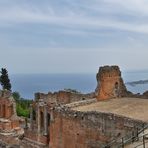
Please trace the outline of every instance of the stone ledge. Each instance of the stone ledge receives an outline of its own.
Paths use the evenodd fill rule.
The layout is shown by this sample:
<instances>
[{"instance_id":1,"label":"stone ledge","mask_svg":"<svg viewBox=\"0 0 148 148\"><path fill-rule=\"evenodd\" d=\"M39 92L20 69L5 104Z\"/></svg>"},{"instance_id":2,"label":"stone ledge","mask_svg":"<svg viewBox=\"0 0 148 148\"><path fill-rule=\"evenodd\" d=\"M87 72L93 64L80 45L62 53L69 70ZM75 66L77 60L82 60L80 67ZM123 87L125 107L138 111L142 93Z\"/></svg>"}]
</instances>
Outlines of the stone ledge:
<instances>
[{"instance_id":1,"label":"stone ledge","mask_svg":"<svg viewBox=\"0 0 148 148\"><path fill-rule=\"evenodd\" d=\"M47 148L47 145L43 144L44 143L37 142L28 138L24 137L22 141L21 140L22 145L24 143L26 147L26 142L27 144L28 145L33 146L33 148Z\"/></svg>"},{"instance_id":2,"label":"stone ledge","mask_svg":"<svg viewBox=\"0 0 148 148\"><path fill-rule=\"evenodd\" d=\"M141 126L141 128L143 124L148 124L148 123L140 120L134 119L120 115L108 112L91 111L87 111L85 112L74 110L69 107L65 106L59 106L61 107L56 107L55 110L55 114L58 113L62 115L64 117L74 119L79 119L81 121L87 121L91 124L88 124L97 128L99 124L102 120L112 120L114 122L122 120L125 126L130 128L133 127L137 127Z\"/></svg>"},{"instance_id":3,"label":"stone ledge","mask_svg":"<svg viewBox=\"0 0 148 148\"><path fill-rule=\"evenodd\" d=\"M64 106L69 107L71 108L85 105L89 105L89 104L97 102L96 98L92 99L86 100L76 102L70 103Z\"/></svg>"},{"instance_id":4,"label":"stone ledge","mask_svg":"<svg viewBox=\"0 0 148 148\"><path fill-rule=\"evenodd\" d=\"M4 118L0 118L0 122L8 123L9 121L9 123L12 122L8 119Z\"/></svg>"}]
</instances>

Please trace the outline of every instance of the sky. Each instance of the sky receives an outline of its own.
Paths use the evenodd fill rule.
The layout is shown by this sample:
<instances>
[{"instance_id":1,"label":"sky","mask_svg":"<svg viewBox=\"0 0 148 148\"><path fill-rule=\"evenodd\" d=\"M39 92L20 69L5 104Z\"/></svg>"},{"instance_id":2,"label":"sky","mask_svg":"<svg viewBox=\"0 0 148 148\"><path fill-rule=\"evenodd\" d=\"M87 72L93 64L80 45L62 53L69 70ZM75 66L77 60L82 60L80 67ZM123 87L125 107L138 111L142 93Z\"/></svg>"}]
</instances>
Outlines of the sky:
<instances>
[{"instance_id":1,"label":"sky","mask_svg":"<svg viewBox=\"0 0 148 148\"><path fill-rule=\"evenodd\" d=\"M148 70L148 48L148 0L0 0L0 67L4 67L8 69L9 73L13 74L16 73L96 73L99 67L105 65L119 65L123 71L130 70Z\"/></svg>"}]
</instances>

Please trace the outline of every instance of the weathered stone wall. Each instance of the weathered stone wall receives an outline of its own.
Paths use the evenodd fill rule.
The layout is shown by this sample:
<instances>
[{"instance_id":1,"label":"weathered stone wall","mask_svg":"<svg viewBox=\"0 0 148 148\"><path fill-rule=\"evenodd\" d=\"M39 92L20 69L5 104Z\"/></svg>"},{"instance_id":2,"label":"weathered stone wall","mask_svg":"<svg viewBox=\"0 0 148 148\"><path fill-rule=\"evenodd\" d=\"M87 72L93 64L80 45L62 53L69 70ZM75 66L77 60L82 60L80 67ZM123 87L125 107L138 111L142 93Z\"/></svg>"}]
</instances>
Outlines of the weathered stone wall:
<instances>
[{"instance_id":1,"label":"weathered stone wall","mask_svg":"<svg viewBox=\"0 0 148 148\"><path fill-rule=\"evenodd\" d=\"M94 97L94 96L93 92L92 94L84 94L71 92L65 91L58 91L60 92L55 92L53 93L49 92L48 94L40 93L35 93L35 99L36 101L40 99L41 101L41 99L45 101L44 102L48 103L61 104L65 104L78 101L90 99Z\"/></svg>"},{"instance_id":2,"label":"weathered stone wall","mask_svg":"<svg viewBox=\"0 0 148 148\"><path fill-rule=\"evenodd\" d=\"M0 119L0 130L5 130L10 131L12 128L11 122L9 121Z\"/></svg>"},{"instance_id":3,"label":"weathered stone wall","mask_svg":"<svg viewBox=\"0 0 148 148\"><path fill-rule=\"evenodd\" d=\"M43 135L41 135L37 133L30 130L25 130L25 134L27 135L27 138L37 142L39 141L39 142L44 144L47 145L49 141L48 137ZM36 128L36 130L37 130L37 129Z\"/></svg>"},{"instance_id":4,"label":"weathered stone wall","mask_svg":"<svg viewBox=\"0 0 148 148\"><path fill-rule=\"evenodd\" d=\"M16 114L16 104L12 96L12 93L10 91L6 90L0 90L0 119L1 117L0 122L0 130L8 130L6 131L13 129L17 127L19 127L19 120Z\"/></svg>"},{"instance_id":5,"label":"weathered stone wall","mask_svg":"<svg viewBox=\"0 0 148 148\"><path fill-rule=\"evenodd\" d=\"M54 120L51 122L50 127L50 140L49 147L52 148L70 148L78 148L101 148L106 145L106 143L114 139L125 136L127 134L131 136L136 127L140 127L144 124L140 121L137 121L127 118L108 113L88 112L85 113L76 111L69 110L69 109L64 107L62 108L59 107L58 109L56 108L54 112Z\"/></svg>"},{"instance_id":6,"label":"weathered stone wall","mask_svg":"<svg viewBox=\"0 0 148 148\"><path fill-rule=\"evenodd\" d=\"M97 79L98 84L96 90L96 96L98 99L99 100L109 99L110 98L123 97L127 95L127 91L122 78L121 76L121 72L118 66L103 66L105 67L100 67L99 72L98 72L96 77Z\"/></svg>"},{"instance_id":7,"label":"weathered stone wall","mask_svg":"<svg viewBox=\"0 0 148 148\"><path fill-rule=\"evenodd\" d=\"M134 94L135 93L128 92L127 96L130 98L139 98L140 100L140 98L144 99L148 99L148 91L146 91L142 94L138 93Z\"/></svg>"},{"instance_id":8,"label":"weathered stone wall","mask_svg":"<svg viewBox=\"0 0 148 148\"><path fill-rule=\"evenodd\" d=\"M16 113L16 104L14 98L12 97L12 93L10 91L6 90L0 90L0 117L3 118L9 118L13 116L17 116Z\"/></svg>"},{"instance_id":9,"label":"weathered stone wall","mask_svg":"<svg viewBox=\"0 0 148 148\"><path fill-rule=\"evenodd\" d=\"M0 98L0 117L3 118L10 118L13 114L13 106L12 102L9 102L11 101L7 98Z\"/></svg>"},{"instance_id":10,"label":"weathered stone wall","mask_svg":"<svg viewBox=\"0 0 148 148\"><path fill-rule=\"evenodd\" d=\"M148 99L148 91L144 92L141 96L141 98Z\"/></svg>"},{"instance_id":11,"label":"weathered stone wall","mask_svg":"<svg viewBox=\"0 0 148 148\"><path fill-rule=\"evenodd\" d=\"M0 97L5 98L9 98L11 95L11 91L7 90L0 90Z\"/></svg>"},{"instance_id":12,"label":"weathered stone wall","mask_svg":"<svg viewBox=\"0 0 148 148\"><path fill-rule=\"evenodd\" d=\"M11 131L11 130L16 128L20 126L19 121L18 120L12 121L9 120L9 121L0 120L0 132L1 130L4 131Z\"/></svg>"},{"instance_id":13,"label":"weathered stone wall","mask_svg":"<svg viewBox=\"0 0 148 148\"><path fill-rule=\"evenodd\" d=\"M9 136L5 135L5 136L0 134L0 148L20 148L20 146L18 138L16 138L15 136L11 136L7 135Z\"/></svg>"}]
</instances>

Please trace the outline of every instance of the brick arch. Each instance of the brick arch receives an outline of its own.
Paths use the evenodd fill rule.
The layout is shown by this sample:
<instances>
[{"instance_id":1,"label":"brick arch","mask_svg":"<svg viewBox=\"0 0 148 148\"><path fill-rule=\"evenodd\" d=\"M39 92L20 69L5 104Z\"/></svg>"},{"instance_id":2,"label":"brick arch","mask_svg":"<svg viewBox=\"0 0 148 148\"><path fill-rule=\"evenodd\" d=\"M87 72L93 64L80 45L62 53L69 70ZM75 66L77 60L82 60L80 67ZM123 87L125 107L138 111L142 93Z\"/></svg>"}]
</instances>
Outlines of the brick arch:
<instances>
[{"instance_id":1,"label":"brick arch","mask_svg":"<svg viewBox=\"0 0 148 148\"><path fill-rule=\"evenodd\" d=\"M115 82L115 89L118 89L119 87L119 83L117 82Z\"/></svg>"},{"instance_id":2,"label":"brick arch","mask_svg":"<svg viewBox=\"0 0 148 148\"><path fill-rule=\"evenodd\" d=\"M50 126L50 123L51 117L50 113L47 113L47 125Z\"/></svg>"},{"instance_id":3,"label":"brick arch","mask_svg":"<svg viewBox=\"0 0 148 148\"><path fill-rule=\"evenodd\" d=\"M40 120L41 130L44 130L44 114L41 110L40 112Z\"/></svg>"}]
</instances>

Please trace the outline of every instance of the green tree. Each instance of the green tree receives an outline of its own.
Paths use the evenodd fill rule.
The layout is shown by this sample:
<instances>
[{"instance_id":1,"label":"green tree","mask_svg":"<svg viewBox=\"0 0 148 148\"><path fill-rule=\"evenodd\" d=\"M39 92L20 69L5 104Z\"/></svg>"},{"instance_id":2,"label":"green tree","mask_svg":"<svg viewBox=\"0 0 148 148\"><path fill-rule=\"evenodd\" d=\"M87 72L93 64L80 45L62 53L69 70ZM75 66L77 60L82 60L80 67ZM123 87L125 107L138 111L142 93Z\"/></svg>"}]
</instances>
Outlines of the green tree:
<instances>
[{"instance_id":1,"label":"green tree","mask_svg":"<svg viewBox=\"0 0 148 148\"><path fill-rule=\"evenodd\" d=\"M20 96L19 92L16 91L12 93L13 97L17 103L18 102L21 100L21 96Z\"/></svg>"},{"instance_id":2,"label":"green tree","mask_svg":"<svg viewBox=\"0 0 148 148\"><path fill-rule=\"evenodd\" d=\"M6 89L11 91L11 85L10 80L8 75L8 71L4 68L2 68L0 72L1 74L0 78L0 82L1 84L3 89Z\"/></svg>"},{"instance_id":3,"label":"green tree","mask_svg":"<svg viewBox=\"0 0 148 148\"><path fill-rule=\"evenodd\" d=\"M32 100L29 100L22 98L20 94L18 94L20 93L16 91L12 93L13 95L14 100L15 98L16 104L16 111L18 116L23 116L28 118L30 114L30 110L29 109L30 105L32 102Z\"/></svg>"}]
</instances>

